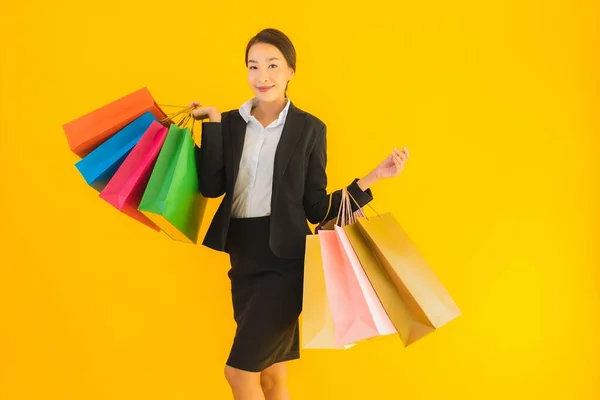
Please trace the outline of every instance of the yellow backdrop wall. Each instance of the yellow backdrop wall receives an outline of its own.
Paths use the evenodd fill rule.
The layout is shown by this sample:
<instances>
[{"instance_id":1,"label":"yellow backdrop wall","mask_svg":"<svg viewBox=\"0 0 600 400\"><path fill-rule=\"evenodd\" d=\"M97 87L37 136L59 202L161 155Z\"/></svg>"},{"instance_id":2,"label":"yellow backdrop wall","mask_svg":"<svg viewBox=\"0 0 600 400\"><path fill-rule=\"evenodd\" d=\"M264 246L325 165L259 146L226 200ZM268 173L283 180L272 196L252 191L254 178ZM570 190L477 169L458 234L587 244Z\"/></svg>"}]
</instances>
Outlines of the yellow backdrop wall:
<instances>
[{"instance_id":1,"label":"yellow backdrop wall","mask_svg":"<svg viewBox=\"0 0 600 400\"><path fill-rule=\"evenodd\" d=\"M221 2L106 1L102 2L21 0L3 4L0 55L0 209L2 213L0 268L0 399L229 399L229 391L221 372L233 333L226 255L201 247L176 243L115 211L85 184L73 165L78 159L68 149L61 124L145 85L161 103L184 105L195 99L223 110L236 108L250 96L243 59L246 41L263 27L277 27L288 34L298 50L298 69L288 93L296 105L322 118L328 124L329 190L334 190L371 169L396 146L407 146L412 156L400 178L373 186L376 210L393 212L425 255L464 313L460 318L407 349L395 338L375 340L341 353L304 351L301 361L290 364L290 388L295 399L600 399L599 192L598 2L583 0L567 2L522 1L486 2L462 0L401 3L374 1L363 3L303 1ZM207 213L211 218L219 202L211 200Z\"/></svg>"}]
</instances>

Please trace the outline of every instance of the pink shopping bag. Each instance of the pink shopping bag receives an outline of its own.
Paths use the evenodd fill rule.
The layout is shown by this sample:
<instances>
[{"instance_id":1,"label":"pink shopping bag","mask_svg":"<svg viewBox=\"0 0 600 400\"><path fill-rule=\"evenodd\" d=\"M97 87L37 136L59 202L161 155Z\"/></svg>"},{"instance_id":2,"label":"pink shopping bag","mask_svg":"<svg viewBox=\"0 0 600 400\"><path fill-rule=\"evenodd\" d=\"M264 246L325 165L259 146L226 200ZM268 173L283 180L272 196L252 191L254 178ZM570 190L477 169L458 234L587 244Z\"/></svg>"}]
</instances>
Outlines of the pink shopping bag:
<instances>
[{"instance_id":1,"label":"pink shopping bag","mask_svg":"<svg viewBox=\"0 0 600 400\"><path fill-rule=\"evenodd\" d=\"M140 202L163 144L167 135L168 129L155 120L146 131L100 194L100 197L121 211L155 230L160 231L158 226L138 210Z\"/></svg>"},{"instance_id":2,"label":"pink shopping bag","mask_svg":"<svg viewBox=\"0 0 600 400\"><path fill-rule=\"evenodd\" d=\"M356 279L369 309L370 314L373 318L378 335L388 335L397 333L397 331L387 314L381 302L363 268L348 238L346 233L342 227L335 225L334 229L342 248L343 255L346 259L346 265L350 265L352 270L351 273Z\"/></svg>"},{"instance_id":3,"label":"pink shopping bag","mask_svg":"<svg viewBox=\"0 0 600 400\"><path fill-rule=\"evenodd\" d=\"M322 230L317 233L320 240L327 297L333 320L334 327L335 345L341 347L375 337L379 335L378 328L361 287L335 230Z\"/></svg>"}]
</instances>

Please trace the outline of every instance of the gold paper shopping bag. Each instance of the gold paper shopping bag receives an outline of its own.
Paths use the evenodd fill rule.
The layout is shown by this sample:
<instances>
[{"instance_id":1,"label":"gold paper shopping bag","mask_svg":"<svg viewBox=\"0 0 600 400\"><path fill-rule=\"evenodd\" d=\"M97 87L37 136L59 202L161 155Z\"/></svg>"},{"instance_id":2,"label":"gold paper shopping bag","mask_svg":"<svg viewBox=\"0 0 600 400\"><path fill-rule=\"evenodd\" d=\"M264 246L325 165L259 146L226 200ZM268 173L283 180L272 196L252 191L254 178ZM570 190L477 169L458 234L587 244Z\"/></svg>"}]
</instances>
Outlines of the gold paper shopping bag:
<instances>
[{"instance_id":1,"label":"gold paper shopping bag","mask_svg":"<svg viewBox=\"0 0 600 400\"><path fill-rule=\"evenodd\" d=\"M402 341L406 345L413 331L430 331L434 329L426 323L416 320L410 312L405 303L403 298L383 266L370 248L369 244L360 231L356 223L342 227L361 265L381 303Z\"/></svg>"},{"instance_id":2,"label":"gold paper shopping bag","mask_svg":"<svg viewBox=\"0 0 600 400\"><path fill-rule=\"evenodd\" d=\"M362 265L382 303L405 345L409 345L451 321L461 315L459 308L406 233L391 213L384 213L377 217L359 218L355 224L344 227Z\"/></svg>"}]
</instances>

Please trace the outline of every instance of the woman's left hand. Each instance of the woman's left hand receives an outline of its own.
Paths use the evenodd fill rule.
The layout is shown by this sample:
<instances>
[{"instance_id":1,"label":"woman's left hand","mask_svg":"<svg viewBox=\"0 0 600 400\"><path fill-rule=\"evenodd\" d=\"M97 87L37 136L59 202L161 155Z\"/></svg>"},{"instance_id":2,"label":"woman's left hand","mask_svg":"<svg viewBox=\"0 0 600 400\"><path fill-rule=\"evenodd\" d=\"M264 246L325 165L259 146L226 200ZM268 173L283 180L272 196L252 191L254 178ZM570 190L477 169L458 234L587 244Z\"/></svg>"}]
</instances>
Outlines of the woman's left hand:
<instances>
[{"instance_id":1,"label":"woman's left hand","mask_svg":"<svg viewBox=\"0 0 600 400\"><path fill-rule=\"evenodd\" d=\"M401 151L395 148L391 155L381 162L375 169L376 176L380 178L390 178L398 176L402 171L406 162L409 158L409 154L408 150L405 146Z\"/></svg>"},{"instance_id":2,"label":"woman's left hand","mask_svg":"<svg viewBox=\"0 0 600 400\"><path fill-rule=\"evenodd\" d=\"M399 175L404 168L405 163L409 157L408 149L405 147L401 151L395 148L391 155L387 157L374 169L364 177L358 180L357 184L361 190L365 191L372 185L381 179L394 177Z\"/></svg>"}]
</instances>

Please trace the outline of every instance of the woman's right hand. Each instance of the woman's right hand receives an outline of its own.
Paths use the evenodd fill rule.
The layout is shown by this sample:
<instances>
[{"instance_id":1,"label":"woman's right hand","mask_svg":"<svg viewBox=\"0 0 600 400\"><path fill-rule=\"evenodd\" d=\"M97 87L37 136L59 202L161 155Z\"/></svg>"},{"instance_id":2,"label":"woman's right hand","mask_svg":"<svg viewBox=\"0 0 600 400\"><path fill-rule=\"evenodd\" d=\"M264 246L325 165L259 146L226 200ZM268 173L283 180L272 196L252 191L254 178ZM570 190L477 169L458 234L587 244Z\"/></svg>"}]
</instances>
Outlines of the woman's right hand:
<instances>
[{"instance_id":1,"label":"woman's right hand","mask_svg":"<svg viewBox=\"0 0 600 400\"><path fill-rule=\"evenodd\" d=\"M196 120L200 120L208 117L210 122L221 122L221 114L217 108L213 106L203 106L198 102L193 102L188 105L188 107L195 107L192 111L192 115Z\"/></svg>"}]
</instances>

